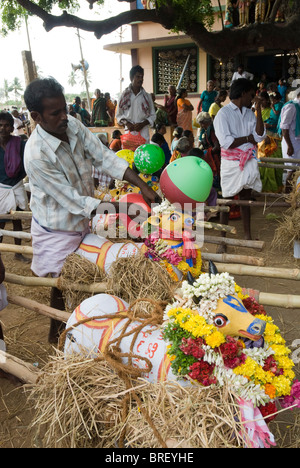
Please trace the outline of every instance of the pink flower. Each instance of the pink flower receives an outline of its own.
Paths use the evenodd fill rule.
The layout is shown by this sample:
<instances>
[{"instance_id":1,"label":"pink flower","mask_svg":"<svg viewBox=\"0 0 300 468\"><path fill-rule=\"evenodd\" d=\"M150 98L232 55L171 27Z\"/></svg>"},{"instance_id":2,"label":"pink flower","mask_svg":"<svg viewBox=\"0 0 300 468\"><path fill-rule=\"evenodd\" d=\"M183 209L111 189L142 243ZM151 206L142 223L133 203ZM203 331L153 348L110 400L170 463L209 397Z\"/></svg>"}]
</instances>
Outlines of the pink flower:
<instances>
[{"instance_id":1,"label":"pink flower","mask_svg":"<svg viewBox=\"0 0 300 468\"><path fill-rule=\"evenodd\" d=\"M280 402L283 408L287 408L296 405L299 409L300 407L300 382L296 379L292 386L290 395L285 396Z\"/></svg>"}]
</instances>

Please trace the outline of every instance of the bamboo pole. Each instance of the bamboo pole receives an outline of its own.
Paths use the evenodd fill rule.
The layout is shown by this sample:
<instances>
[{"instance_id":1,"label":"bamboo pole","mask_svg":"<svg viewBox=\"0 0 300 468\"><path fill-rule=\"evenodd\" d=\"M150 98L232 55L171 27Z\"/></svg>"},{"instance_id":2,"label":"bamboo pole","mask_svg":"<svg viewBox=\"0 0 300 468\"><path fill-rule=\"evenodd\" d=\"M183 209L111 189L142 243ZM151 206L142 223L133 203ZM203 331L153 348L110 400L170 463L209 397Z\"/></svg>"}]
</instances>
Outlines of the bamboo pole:
<instances>
[{"instance_id":1,"label":"bamboo pole","mask_svg":"<svg viewBox=\"0 0 300 468\"><path fill-rule=\"evenodd\" d=\"M264 247L265 246L265 242L261 241L245 240L241 239L233 239L225 237L218 237L206 235L204 237L204 243L220 244L224 244L232 246L246 247L256 249L261 251Z\"/></svg>"},{"instance_id":2,"label":"bamboo pole","mask_svg":"<svg viewBox=\"0 0 300 468\"><path fill-rule=\"evenodd\" d=\"M220 224L218 223L213 223L205 221L196 221L195 225L199 227L202 227L206 229L213 229L219 231L232 233L230 234L236 234L237 232L236 228L232 226Z\"/></svg>"},{"instance_id":3,"label":"bamboo pole","mask_svg":"<svg viewBox=\"0 0 300 468\"><path fill-rule=\"evenodd\" d=\"M57 289L64 290L63 281L59 278L54 278L30 277L22 276L5 272L5 282L9 283L14 284L31 287L56 287ZM72 283L72 288L77 291L88 292L86 293L96 294L106 292L107 288L107 283L102 282L100 283L84 284Z\"/></svg>"},{"instance_id":4,"label":"bamboo pole","mask_svg":"<svg viewBox=\"0 0 300 468\"><path fill-rule=\"evenodd\" d=\"M8 295L7 299L10 304L13 304L33 311L54 319L59 320L66 323L71 315L64 311L59 310L37 302L33 300L26 298L18 296L14 296Z\"/></svg>"},{"instance_id":5,"label":"bamboo pole","mask_svg":"<svg viewBox=\"0 0 300 468\"><path fill-rule=\"evenodd\" d=\"M258 294L258 303L265 305L285 308L290 309L295 309L300 308L300 295L292 295L280 294L268 293L256 291ZM248 291L251 295L251 290L247 289L243 289L243 293L247 295Z\"/></svg>"},{"instance_id":6,"label":"bamboo pole","mask_svg":"<svg viewBox=\"0 0 300 468\"><path fill-rule=\"evenodd\" d=\"M263 157L259 158L259 161L263 161L276 162L280 161L281 162L289 162L293 163L298 162L300 163L300 159L294 158L276 158ZM300 167L299 168L300 170Z\"/></svg>"},{"instance_id":7,"label":"bamboo pole","mask_svg":"<svg viewBox=\"0 0 300 468\"><path fill-rule=\"evenodd\" d=\"M258 162L258 167L264 167L268 168L281 169L284 171L295 170L299 170L300 168L299 166L292 165L286 166L288 165L282 164L269 163L261 162L263 163Z\"/></svg>"},{"instance_id":8,"label":"bamboo pole","mask_svg":"<svg viewBox=\"0 0 300 468\"><path fill-rule=\"evenodd\" d=\"M300 269L295 268L295 269L263 267L239 264L217 263L215 265L220 273L227 272L232 275L249 276L268 278L273 278L291 280L300 281Z\"/></svg>"},{"instance_id":9,"label":"bamboo pole","mask_svg":"<svg viewBox=\"0 0 300 468\"><path fill-rule=\"evenodd\" d=\"M19 253L29 255L33 255L33 248L30 246L19 246L11 244L7 244L1 243L0 246L0 252L13 253Z\"/></svg>"},{"instance_id":10,"label":"bamboo pole","mask_svg":"<svg viewBox=\"0 0 300 468\"><path fill-rule=\"evenodd\" d=\"M15 376L23 382L29 384L34 384L36 383L40 373L35 367L30 364L15 357L3 351L0 351L0 368L5 372L11 374Z\"/></svg>"},{"instance_id":11,"label":"bamboo pole","mask_svg":"<svg viewBox=\"0 0 300 468\"><path fill-rule=\"evenodd\" d=\"M239 206L253 206L272 207L276 206L279 207L291 207L291 204L286 202L276 202L278 201L271 202L257 201L249 200L219 199L216 201L221 205L225 205L230 206L234 205Z\"/></svg>"},{"instance_id":12,"label":"bamboo pole","mask_svg":"<svg viewBox=\"0 0 300 468\"><path fill-rule=\"evenodd\" d=\"M234 263L241 262L245 265L252 265L263 266L265 262L263 258L254 257L243 255L234 255L225 253L221 254L213 253L201 253L201 255L202 259L208 261L210 260L214 262Z\"/></svg>"},{"instance_id":13,"label":"bamboo pole","mask_svg":"<svg viewBox=\"0 0 300 468\"><path fill-rule=\"evenodd\" d=\"M21 231L12 231L0 229L0 236L5 236L14 238L19 239L28 240L29 242L32 238L31 234Z\"/></svg>"},{"instance_id":14,"label":"bamboo pole","mask_svg":"<svg viewBox=\"0 0 300 468\"><path fill-rule=\"evenodd\" d=\"M0 214L0 221L1 219L10 220L31 220L32 218L32 214L31 212L19 211L11 211L10 213L6 214Z\"/></svg>"}]
</instances>

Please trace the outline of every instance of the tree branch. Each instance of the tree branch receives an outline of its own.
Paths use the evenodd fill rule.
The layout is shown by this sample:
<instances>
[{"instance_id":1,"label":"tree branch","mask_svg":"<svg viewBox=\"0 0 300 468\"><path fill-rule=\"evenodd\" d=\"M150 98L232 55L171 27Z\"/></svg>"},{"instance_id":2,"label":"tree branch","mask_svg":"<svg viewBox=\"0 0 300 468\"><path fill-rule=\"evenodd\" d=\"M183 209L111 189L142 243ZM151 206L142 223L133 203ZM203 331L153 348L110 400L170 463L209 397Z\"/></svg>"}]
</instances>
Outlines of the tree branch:
<instances>
[{"instance_id":1,"label":"tree branch","mask_svg":"<svg viewBox=\"0 0 300 468\"><path fill-rule=\"evenodd\" d=\"M48 13L40 7L29 0L16 0L20 5L28 11L42 19L44 23L44 27L47 32L51 31L54 28L63 26L76 28L95 33L96 38L99 39L104 35L112 32L123 25L138 21L148 21L162 23L156 10L132 10L120 13L120 14L101 21L95 21L85 20L76 16L69 14L65 11L59 16Z\"/></svg>"}]
</instances>

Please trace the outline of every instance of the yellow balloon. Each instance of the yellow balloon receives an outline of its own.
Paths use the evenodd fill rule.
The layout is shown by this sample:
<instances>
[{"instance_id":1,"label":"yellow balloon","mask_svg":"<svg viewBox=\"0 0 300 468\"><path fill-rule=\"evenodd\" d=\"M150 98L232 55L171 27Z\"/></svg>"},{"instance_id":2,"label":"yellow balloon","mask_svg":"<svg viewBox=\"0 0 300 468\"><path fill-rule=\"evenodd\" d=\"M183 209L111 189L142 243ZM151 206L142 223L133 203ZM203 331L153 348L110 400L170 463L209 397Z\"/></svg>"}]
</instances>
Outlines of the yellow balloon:
<instances>
[{"instance_id":1,"label":"yellow balloon","mask_svg":"<svg viewBox=\"0 0 300 468\"><path fill-rule=\"evenodd\" d=\"M119 151L115 154L119 157L127 161L128 162L130 167L132 168L132 165L134 161L134 152L130 150L124 149Z\"/></svg>"}]
</instances>

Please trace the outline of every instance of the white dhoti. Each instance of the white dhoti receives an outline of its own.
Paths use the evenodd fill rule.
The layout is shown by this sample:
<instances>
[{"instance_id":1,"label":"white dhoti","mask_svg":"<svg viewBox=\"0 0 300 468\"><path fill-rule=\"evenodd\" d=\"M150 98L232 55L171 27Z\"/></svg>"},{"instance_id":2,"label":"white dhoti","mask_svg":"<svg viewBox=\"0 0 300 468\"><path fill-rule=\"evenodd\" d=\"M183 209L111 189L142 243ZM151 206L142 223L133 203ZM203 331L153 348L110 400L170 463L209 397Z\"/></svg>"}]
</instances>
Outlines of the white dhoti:
<instances>
[{"instance_id":1,"label":"white dhoti","mask_svg":"<svg viewBox=\"0 0 300 468\"><path fill-rule=\"evenodd\" d=\"M55 278L59 276L67 256L77 250L83 239L89 232L89 228L82 232L57 231L49 230L39 225L37 221L33 217L31 227L33 254L33 258L31 268L34 274L38 276L43 277L50 275Z\"/></svg>"},{"instance_id":2,"label":"white dhoti","mask_svg":"<svg viewBox=\"0 0 300 468\"><path fill-rule=\"evenodd\" d=\"M262 185L257 160L253 157L246 159L242 167L239 159L222 157L221 160L221 171L220 169L221 183L222 195L224 198L228 197L232 197L238 194L244 189L252 189L258 192L262 191ZM231 152L235 155L234 151Z\"/></svg>"},{"instance_id":3,"label":"white dhoti","mask_svg":"<svg viewBox=\"0 0 300 468\"><path fill-rule=\"evenodd\" d=\"M8 186L0 183L0 210L1 214L10 213L10 211L14 211L18 208L25 211L28 210L28 200L25 188L22 180L14 186Z\"/></svg>"}]
</instances>

